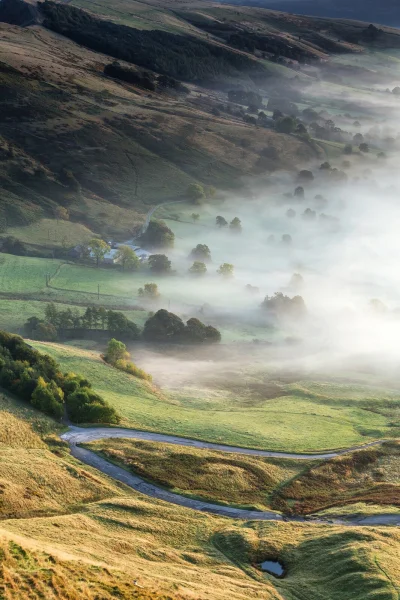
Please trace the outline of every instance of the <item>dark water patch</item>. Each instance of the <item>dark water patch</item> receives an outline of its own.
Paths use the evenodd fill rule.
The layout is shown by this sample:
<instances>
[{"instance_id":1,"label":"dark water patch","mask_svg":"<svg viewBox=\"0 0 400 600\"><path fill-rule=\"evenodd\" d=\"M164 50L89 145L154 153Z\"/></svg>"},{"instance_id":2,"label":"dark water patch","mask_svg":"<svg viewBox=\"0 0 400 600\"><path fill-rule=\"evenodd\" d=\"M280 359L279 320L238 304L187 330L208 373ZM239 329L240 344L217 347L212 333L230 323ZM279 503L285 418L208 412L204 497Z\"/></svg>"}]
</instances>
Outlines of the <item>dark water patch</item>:
<instances>
[{"instance_id":1,"label":"dark water patch","mask_svg":"<svg viewBox=\"0 0 400 600\"><path fill-rule=\"evenodd\" d=\"M282 564L278 561L277 561L268 560L261 563L261 569L266 572L280 578L285 576L285 570Z\"/></svg>"}]
</instances>

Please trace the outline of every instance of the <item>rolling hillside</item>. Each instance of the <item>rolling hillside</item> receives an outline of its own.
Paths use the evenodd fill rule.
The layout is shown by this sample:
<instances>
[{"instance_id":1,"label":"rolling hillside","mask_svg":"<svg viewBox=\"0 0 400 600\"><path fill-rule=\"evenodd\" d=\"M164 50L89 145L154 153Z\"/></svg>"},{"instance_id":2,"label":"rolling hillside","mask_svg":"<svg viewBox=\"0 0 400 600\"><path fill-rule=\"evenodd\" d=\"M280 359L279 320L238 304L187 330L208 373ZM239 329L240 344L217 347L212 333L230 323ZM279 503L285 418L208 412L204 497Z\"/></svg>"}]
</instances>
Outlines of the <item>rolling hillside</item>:
<instances>
[{"instance_id":1,"label":"rolling hillside","mask_svg":"<svg viewBox=\"0 0 400 600\"><path fill-rule=\"evenodd\" d=\"M376 2L376 0L361 0L350 2L343 0L230 0L228 4L234 4L259 7L282 11L321 17L336 18L344 18L383 24L393 27L400 27L400 8L397 0L385 0L382 2Z\"/></svg>"}]
</instances>

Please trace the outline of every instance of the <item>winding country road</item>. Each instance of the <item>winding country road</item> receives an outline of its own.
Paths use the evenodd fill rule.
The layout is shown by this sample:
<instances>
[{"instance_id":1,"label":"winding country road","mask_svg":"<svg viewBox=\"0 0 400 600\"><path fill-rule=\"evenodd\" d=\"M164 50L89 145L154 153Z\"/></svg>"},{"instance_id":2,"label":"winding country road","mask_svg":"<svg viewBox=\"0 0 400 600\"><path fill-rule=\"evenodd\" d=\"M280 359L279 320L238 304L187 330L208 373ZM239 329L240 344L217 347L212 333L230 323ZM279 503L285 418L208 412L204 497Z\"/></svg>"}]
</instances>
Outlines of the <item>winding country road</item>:
<instances>
[{"instance_id":1,"label":"winding country road","mask_svg":"<svg viewBox=\"0 0 400 600\"><path fill-rule=\"evenodd\" d=\"M62 439L69 443L72 455L76 458L109 476L148 496L191 509L237 519L257 520L292 521L310 521L318 523L331 523L345 525L400 525L400 514L382 514L344 520L308 517L284 517L276 512L240 509L222 505L213 504L179 495L147 482L140 477L110 462L91 451L81 447L77 444L108 438L129 438L174 444L175 445L186 446L254 456L289 458L300 460L313 459L327 460L346 453L383 443L379 441L361 446L324 454L299 454L263 451L216 444L161 434L130 429L97 427L88 429L71 426L67 432L61 435Z\"/></svg>"}]
</instances>

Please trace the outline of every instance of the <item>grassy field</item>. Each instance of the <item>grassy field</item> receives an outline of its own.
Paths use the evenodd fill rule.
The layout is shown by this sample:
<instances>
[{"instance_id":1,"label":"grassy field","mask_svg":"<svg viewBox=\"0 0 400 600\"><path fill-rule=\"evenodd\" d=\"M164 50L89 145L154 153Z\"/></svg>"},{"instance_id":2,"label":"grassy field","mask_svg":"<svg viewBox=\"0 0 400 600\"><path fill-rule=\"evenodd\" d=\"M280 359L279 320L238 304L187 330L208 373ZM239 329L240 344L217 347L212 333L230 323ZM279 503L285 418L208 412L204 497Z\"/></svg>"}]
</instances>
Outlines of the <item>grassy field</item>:
<instances>
[{"instance_id":1,"label":"grassy field","mask_svg":"<svg viewBox=\"0 0 400 600\"><path fill-rule=\"evenodd\" d=\"M252 507L260 509L270 508L270 495L274 490L306 469L313 462L261 458L227 454L144 441L137 441L126 439L103 439L84 445L89 449L149 480L178 493L215 502L219 502L242 507Z\"/></svg>"},{"instance_id":2,"label":"grassy field","mask_svg":"<svg viewBox=\"0 0 400 600\"><path fill-rule=\"evenodd\" d=\"M400 506L400 443L389 442L380 447L365 450L341 457L313 467L280 488L273 502L274 507L289 513L302 514L312 513L333 507L355 503L370 503L378 505Z\"/></svg>"},{"instance_id":3,"label":"grassy field","mask_svg":"<svg viewBox=\"0 0 400 600\"><path fill-rule=\"evenodd\" d=\"M179 394L162 390L115 370L103 363L97 353L60 345L34 342L36 348L53 356L61 365L64 370L83 374L95 383L95 387L120 412L124 426L173 434L227 444L287 451L314 451L351 446L364 443L377 438L395 436L399 431L390 427L391 417L364 409L360 400L354 399L349 385L348 394L339 400L329 396L329 386L324 395L308 392L303 382L297 386L292 383L287 389L280 387L261 386L255 399L251 388L243 390L241 396L235 395L235 381L229 377L224 389L198 386L189 390L181 389ZM380 400L370 399L378 407L385 402L385 392L379 392ZM134 350L133 359L138 360ZM179 368L184 369L184 362ZM237 373L239 379L243 374Z\"/></svg>"},{"instance_id":4,"label":"grassy field","mask_svg":"<svg viewBox=\"0 0 400 600\"><path fill-rule=\"evenodd\" d=\"M86 598L95 599L100 580L107 575L114 586L104 590L102 597L135 598L131 588L133 579L146 589L164 590L168 598L190 599L241 600L321 600L396 600L400 574L398 557L400 538L397 529L325 527L309 524L227 522L223 519L204 515L128 493L125 498L103 501L93 505L84 513L46 519L9 520L2 522L1 535L8 540L16 539L19 546L28 549L27 555L36 557L39 551L47 556L47 563L53 563L49 573L60 570L79 586L85 585L80 579L87 569L91 575ZM267 557L282 560L288 575L281 580L262 574L257 566ZM40 573L37 558L29 564L35 585L42 584L42 598L51 598L48 571ZM26 574L26 563L14 565L16 576ZM64 596L73 600L78 596Z\"/></svg>"},{"instance_id":5,"label":"grassy field","mask_svg":"<svg viewBox=\"0 0 400 600\"><path fill-rule=\"evenodd\" d=\"M34 411L25 412L10 396L1 400L0 427L0 473L1 505L0 550L2 557L0 576L1 594L8 600L24 600L28 597L46 600L109 600L113 598L145 600L273 600L378 600L395 600L400 579L398 556L400 549L400 536L396 528L347 528L327 525L230 521L147 498L121 485L115 485L104 476L70 458L63 445L48 437L48 431L39 436L28 422L34 419ZM260 572L259 563L268 558L281 560L287 571L286 577L280 581ZM276 466L269 474L279 479L282 473Z\"/></svg>"},{"instance_id":6,"label":"grassy field","mask_svg":"<svg viewBox=\"0 0 400 600\"><path fill-rule=\"evenodd\" d=\"M98 237L92 231L83 225L64 220L50 219L44 218L30 225L22 227L8 227L6 235L14 237L26 244L50 248L69 247L86 243L94 237Z\"/></svg>"}]
</instances>

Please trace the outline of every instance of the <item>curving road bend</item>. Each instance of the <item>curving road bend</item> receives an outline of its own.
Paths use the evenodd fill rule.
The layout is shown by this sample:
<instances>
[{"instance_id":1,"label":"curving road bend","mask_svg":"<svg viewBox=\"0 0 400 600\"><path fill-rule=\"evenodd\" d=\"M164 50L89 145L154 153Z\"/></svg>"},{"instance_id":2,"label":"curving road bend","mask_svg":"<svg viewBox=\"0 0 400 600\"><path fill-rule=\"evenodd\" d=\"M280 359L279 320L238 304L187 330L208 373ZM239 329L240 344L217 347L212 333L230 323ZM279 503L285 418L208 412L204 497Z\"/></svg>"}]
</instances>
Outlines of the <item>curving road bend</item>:
<instances>
[{"instance_id":1,"label":"curving road bend","mask_svg":"<svg viewBox=\"0 0 400 600\"><path fill-rule=\"evenodd\" d=\"M140 477L110 462L91 451L81 447L77 444L108 438L129 438L173 444L240 454L268 457L290 458L299 460L310 459L328 460L340 455L382 443L381 441L374 442L361 446L324 454L303 454L272 452L227 446L149 432L119 428L105 428L99 427L86 429L74 426L60 436L64 441L68 442L73 456L82 462L148 496L191 509L236 519L256 520L291 521L322 523L329 523L352 526L361 525L400 525L400 514L382 514L343 520L338 519L307 517L286 517L271 511L262 511L241 509L193 499L174 493L147 482Z\"/></svg>"}]
</instances>

